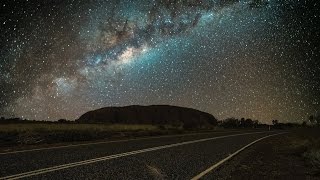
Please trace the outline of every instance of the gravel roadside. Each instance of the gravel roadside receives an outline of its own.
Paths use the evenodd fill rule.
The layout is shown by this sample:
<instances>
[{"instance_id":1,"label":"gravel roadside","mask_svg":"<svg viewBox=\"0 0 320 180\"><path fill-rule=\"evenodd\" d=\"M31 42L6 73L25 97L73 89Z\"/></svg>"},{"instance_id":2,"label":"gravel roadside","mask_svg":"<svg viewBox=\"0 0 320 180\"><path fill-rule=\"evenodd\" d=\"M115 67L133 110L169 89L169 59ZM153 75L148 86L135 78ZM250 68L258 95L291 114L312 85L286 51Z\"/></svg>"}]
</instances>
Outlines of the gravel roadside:
<instances>
[{"instance_id":1,"label":"gravel roadside","mask_svg":"<svg viewBox=\"0 0 320 180\"><path fill-rule=\"evenodd\" d=\"M205 176L204 179L216 179L220 180L231 179L250 179L254 180L273 179L288 179L292 180L311 179L320 179L320 177L310 165L305 160L301 155L303 150L292 144L295 140L296 136L292 133L283 135L272 137L265 140L259 142L242 152L230 161L223 165L213 172Z\"/></svg>"}]
</instances>

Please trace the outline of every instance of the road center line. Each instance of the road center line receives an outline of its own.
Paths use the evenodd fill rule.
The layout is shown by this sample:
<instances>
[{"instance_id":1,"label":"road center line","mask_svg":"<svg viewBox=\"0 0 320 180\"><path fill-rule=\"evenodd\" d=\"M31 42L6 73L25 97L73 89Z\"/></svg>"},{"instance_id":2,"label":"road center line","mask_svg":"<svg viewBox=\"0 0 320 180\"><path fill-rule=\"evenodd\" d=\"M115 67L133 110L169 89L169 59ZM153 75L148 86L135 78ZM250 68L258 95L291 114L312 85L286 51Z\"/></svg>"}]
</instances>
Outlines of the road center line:
<instances>
[{"instance_id":1,"label":"road center line","mask_svg":"<svg viewBox=\"0 0 320 180\"><path fill-rule=\"evenodd\" d=\"M215 132L197 133L182 134L174 135L166 135L151 137L146 137L131 139L118 140L110 141L94 142L84 143L78 144L64 145L53 147L47 147L31 149L21 150L14 151L8 152L0 152L0 155L14 154L21 153L37 151L46 150L59 149L73 147L85 146L94 145L105 144L123 142L136 141L140 140L157 139L163 138L178 137L188 136L201 135L210 134L223 133L234 132L232 133L238 132L242 132L240 131L218 131L220 132Z\"/></svg>"},{"instance_id":2,"label":"road center line","mask_svg":"<svg viewBox=\"0 0 320 180\"><path fill-rule=\"evenodd\" d=\"M253 134L266 133L266 131L261 132L245 133L221 136L209 138L207 138L195 140L172 144L160 146L149 148L138 150L123 153L111 155L106 156L92 159L82 161L71 163L45 168L36 170L8 176L4 177L0 177L0 180L9 179L18 179L33 176L47 173L60 170L78 166L95 163L97 162L109 160L132 155L159 150L164 149L180 146L190 144L219 139L230 137L240 136Z\"/></svg>"},{"instance_id":3,"label":"road center line","mask_svg":"<svg viewBox=\"0 0 320 180\"><path fill-rule=\"evenodd\" d=\"M217 168L224 163L232 158L238 154L242 151L256 143L260 141L269 137L270 137L286 133L288 132L281 132L283 133L279 133L266 136L256 140L248 144L235 152L231 154L227 157L223 159L217 163L213 165L204 171L192 178L191 180L197 180L201 178L210 172Z\"/></svg>"}]
</instances>

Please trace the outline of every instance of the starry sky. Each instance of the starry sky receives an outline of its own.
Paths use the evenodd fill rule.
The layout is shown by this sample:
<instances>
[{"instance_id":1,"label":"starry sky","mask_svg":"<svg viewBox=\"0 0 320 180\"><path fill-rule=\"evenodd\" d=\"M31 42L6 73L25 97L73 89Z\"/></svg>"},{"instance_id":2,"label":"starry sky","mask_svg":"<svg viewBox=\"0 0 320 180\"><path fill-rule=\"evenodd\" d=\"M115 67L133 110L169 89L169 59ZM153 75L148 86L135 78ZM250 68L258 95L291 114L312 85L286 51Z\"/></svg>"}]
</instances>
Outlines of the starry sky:
<instances>
[{"instance_id":1,"label":"starry sky","mask_svg":"<svg viewBox=\"0 0 320 180\"><path fill-rule=\"evenodd\" d=\"M69 0L0 0L0 116L17 117L40 120L75 119L87 111L107 106L167 104L193 108L208 112L220 119L231 117L243 117L255 119L268 123L273 119L278 119L282 122L300 122L320 110L320 78L319 27L319 2L315 0L111 0L89 0L85 1Z\"/></svg>"}]
</instances>

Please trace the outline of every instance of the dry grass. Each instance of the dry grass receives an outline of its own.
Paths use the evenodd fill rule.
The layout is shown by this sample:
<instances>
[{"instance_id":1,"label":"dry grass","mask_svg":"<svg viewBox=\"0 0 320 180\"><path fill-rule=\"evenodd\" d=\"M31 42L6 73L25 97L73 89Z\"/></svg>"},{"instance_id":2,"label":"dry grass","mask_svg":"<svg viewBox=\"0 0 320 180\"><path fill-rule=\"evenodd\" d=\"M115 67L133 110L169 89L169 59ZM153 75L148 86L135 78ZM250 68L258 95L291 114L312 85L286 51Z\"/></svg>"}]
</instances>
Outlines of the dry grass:
<instances>
[{"instance_id":1,"label":"dry grass","mask_svg":"<svg viewBox=\"0 0 320 180\"><path fill-rule=\"evenodd\" d=\"M295 135L296 135L291 141L291 147L296 149L300 149L299 152L301 152L302 157L306 160L307 163L311 165L316 172L314 173L319 174L320 174L320 128L311 128L307 129L302 129L296 132Z\"/></svg>"},{"instance_id":2,"label":"dry grass","mask_svg":"<svg viewBox=\"0 0 320 180\"><path fill-rule=\"evenodd\" d=\"M177 127L169 125L152 125L144 124L140 125L134 124L88 124L66 123L38 123L24 123L4 124L0 124L0 147L3 146L4 147L31 144L33 145L38 144L47 144L68 142L91 141L111 139L128 138L148 136L162 135L173 134L177 134L189 132L194 132L190 130L186 130L181 127ZM205 131L220 130L215 128L216 129L201 129L201 131Z\"/></svg>"},{"instance_id":3,"label":"dry grass","mask_svg":"<svg viewBox=\"0 0 320 180\"><path fill-rule=\"evenodd\" d=\"M119 124L108 125L106 124L81 124L69 123L71 124L63 123L28 123L24 124L0 124L0 146L11 146L31 144L45 144L66 142L87 141L110 139L125 137L136 137L156 135L165 134L169 132L167 130L157 126L151 125L141 125Z\"/></svg>"},{"instance_id":4,"label":"dry grass","mask_svg":"<svg viewBox=\"0 0 320 180\"><path fill-rule=\"evenodd\" d=\"M110 125L102 124L61 124L56 123L56 124L35 123L31 123L29 124L4 124L0 125L0 132L48 132L69 131L101 131L99 132L106 131L110 132L125 131L152 131L157 130L160 128L159 127L152 125L141 125L119 124L114 124Z\"/></svg>"},{"instance_id":5,"label":"dry grass","mask_svg":"<svg viewBox=\"0 0 320 180\"><path fill-rule=\"evenodd\" d=\"M309 150L304 153L303 152L303 157L310 162L310 163L320 174L320 149L311 149Z\"/></svg>"}]
</instances>

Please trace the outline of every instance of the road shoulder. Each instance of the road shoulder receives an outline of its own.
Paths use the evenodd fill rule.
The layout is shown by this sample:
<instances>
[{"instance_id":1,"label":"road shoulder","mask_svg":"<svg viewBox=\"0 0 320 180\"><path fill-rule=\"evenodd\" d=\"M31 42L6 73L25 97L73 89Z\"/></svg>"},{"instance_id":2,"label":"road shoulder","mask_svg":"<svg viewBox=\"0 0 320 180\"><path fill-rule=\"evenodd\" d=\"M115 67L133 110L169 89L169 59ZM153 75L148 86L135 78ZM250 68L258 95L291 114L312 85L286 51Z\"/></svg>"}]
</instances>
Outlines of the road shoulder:
<instances>
[{"instance_id":1,"label":"road shoulder","mask_svg":"<svg viewBox=\"0 0 320 180\"><path fill-rule=\"evenodd\" d=\"M312 169L305 160L301 156L301 149L293 147L291 143L293 138L295 138L293 134L287 134L279 136L271 137L262 141L257 143L251 147L242 152L237 156L217 169L216 171L206 176L205 179L217 179L221 180L228 179L250 179L254 180L259 179L289 179L293 180L298 179L320 179L320 176L317 176Z\"/></svg>"}]
</instances>

